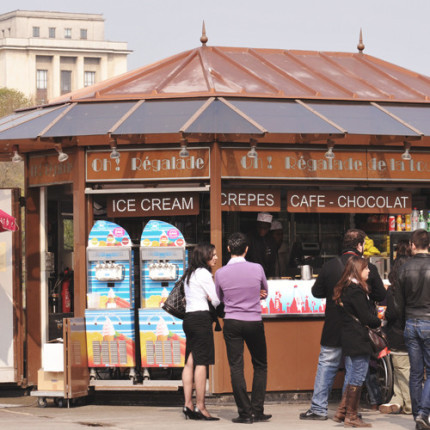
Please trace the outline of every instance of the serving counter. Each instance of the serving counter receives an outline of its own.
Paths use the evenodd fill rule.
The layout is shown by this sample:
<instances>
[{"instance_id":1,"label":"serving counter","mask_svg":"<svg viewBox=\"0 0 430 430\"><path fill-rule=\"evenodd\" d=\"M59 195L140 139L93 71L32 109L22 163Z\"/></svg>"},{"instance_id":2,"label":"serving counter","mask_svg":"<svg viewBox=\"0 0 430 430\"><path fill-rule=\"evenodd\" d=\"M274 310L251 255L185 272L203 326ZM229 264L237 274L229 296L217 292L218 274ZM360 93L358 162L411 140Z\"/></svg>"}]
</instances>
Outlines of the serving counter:
<instances>
[{"instance_id":1,"label":"serving counter","mask_svg":"<svg viewBox=\"0 0 430 430\"><path fill-rule=\"evenodd\" d=\"M312 296L311 288L315 280L270 279L268 283L269 289L267 299L261 302L266 336L268 357L268 370L267 391L308 391L313 389L314 379L316 371L320 347L320 339L324 319L325 299L317 299ZM227 393L231 391L229 370L222 333L215 333L215 344L216 357L212 375L212 393ZM248 387L252 387L252 366L249 354L245 347L245 373ZM335 387L341 386L343 374L339 374Z\"/></svg>"}]
</instances>

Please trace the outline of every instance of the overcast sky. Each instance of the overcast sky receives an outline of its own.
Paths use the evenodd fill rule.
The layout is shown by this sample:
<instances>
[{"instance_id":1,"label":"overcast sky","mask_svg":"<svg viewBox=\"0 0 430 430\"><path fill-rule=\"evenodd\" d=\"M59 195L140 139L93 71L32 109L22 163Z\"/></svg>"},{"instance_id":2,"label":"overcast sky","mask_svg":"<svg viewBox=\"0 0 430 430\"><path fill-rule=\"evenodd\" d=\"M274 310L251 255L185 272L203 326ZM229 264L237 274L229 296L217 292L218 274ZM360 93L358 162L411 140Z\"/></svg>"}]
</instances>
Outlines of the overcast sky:
<instances>
[{"instance_id":1,"label":"overcast sky","mask_svg":"<svg viewBox=\"0 0 430 430\"><path fill-rule=\"evenodd\" d=\"M128 0L2 0L0 6L0 13L16 10L41 10L103 14L105 21L105 36L107 40L126 42L133 53L129 56L128 65L129 70L149 64L180 52L192 49L200 45L202 21L205 20L209 46L224 46L352 52L356 52L360 28L362 28L365 47L364 53L371 55L420 73L430 76L430 0Z\"/></svg>"}]
</instances>

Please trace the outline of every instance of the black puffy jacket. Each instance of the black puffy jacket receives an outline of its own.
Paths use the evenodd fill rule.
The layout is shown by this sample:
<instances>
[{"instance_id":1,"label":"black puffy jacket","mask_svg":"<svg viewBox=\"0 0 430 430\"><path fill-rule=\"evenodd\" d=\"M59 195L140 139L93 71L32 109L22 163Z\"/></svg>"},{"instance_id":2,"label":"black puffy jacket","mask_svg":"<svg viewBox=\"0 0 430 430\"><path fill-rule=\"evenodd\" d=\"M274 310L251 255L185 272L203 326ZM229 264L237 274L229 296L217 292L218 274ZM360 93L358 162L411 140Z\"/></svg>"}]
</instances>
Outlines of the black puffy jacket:
<instances>
[{"instance_id":1,"label":"black puffy jacket","mask_svg":"<svg viewBox=\"0 0 430 430\"><path fill-rule=\"evenodd\" d=\"M406 320L411 319L430 320L430 255L426 253L417 253L412 257L399 269L398 280L398 287L395 291L395 297L396 307L403 326Z\"/></svg>"}]
</instances>

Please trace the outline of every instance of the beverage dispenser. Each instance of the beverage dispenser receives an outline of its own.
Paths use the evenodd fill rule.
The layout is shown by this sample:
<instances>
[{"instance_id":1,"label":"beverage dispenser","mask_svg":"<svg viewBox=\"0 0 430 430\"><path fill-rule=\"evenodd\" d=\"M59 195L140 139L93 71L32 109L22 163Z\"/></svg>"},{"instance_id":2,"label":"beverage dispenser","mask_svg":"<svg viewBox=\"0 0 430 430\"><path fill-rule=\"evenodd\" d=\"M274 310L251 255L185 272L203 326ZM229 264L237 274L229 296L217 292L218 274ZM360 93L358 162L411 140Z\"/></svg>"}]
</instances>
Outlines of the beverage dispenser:
<instances>
[{"instance_id":1,"label":"beverage dispenser","mask_svg":"<svg viewBox=\"0 0 430 430\"><path fill-rule=\"evenodd\" d=\"M94 225L89 236L87 251L87 308L85 312L88 359L88 365L90 369L90 376L93 380L97 375L96 368L130 368L129 375L134 380L136 363L135 356L134 284L132 243L128 234L123 228L114 223L106 221L97 221Z\"/></svg>"},{"instance_id":2,"label":"beverage dispenser","mask_svg":"<svg viewBox=\"0 0 430 430\"><path fill-rule=\"evenodd\" d=\"M162 221L150 220L142 232L140 248L141 290L141 307L139 311L139 325L141 352L141 362L144 379L149 377L148 368L159 367L183 367L185 358L185 335L182 329L182 321L165 312L161 307L176 281L183 275L186 265L187 253L185 247L185 241L181 232L172 225Z\"/></svg>"}]
</instances>

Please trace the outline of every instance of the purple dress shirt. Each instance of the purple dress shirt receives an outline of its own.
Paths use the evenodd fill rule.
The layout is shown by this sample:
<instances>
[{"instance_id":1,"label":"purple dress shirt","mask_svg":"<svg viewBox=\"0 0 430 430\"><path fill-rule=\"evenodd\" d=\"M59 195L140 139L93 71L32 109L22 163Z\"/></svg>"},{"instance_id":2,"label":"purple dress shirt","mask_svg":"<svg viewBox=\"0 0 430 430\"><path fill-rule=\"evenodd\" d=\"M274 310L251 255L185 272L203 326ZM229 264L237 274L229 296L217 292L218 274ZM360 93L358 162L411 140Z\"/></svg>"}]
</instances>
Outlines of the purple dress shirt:
<instances>
[{"instance_id":1,"label":"purple dress shirt","mask_svg":"<svg viewBox=\"0 0 430 430\"><path fill-rule=\"evenodd\" d=\"M225 319L233 319L245 321L257 321L261 320L260 290L268 290L267 280L262 265L246 261L244 257L235 257L230 259L227 265L218 270L215 274L215 283L217 295L225 307Z\"/></svg>"}]
</instances>

